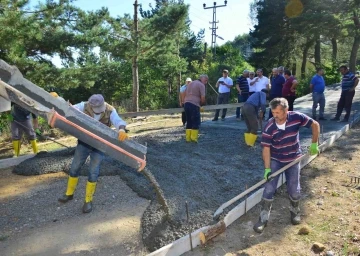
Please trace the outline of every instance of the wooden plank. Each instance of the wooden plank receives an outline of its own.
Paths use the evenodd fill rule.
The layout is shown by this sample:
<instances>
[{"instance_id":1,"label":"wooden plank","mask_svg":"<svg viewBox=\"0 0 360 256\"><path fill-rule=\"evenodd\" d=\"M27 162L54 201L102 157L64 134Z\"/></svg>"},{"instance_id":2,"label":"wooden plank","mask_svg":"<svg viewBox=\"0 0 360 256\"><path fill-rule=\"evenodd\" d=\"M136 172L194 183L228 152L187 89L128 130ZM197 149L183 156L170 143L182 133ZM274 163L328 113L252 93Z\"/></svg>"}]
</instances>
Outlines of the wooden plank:
<instances>
[{"instance_id":1,"label":"wooden plank","mask_svg":"<svg viewBox=\"0 0 360 256\"><path fill-rule=\"evenodd\" d=\"M169 109L165 109L155 110L145 111L133 112L119 113L121 117L128 117L147 116L154 115L171 114L184 112L184 108L171 108ZM243 106L244 103L234 103L232 104L213 105L203 106L203 107L205 111L227 108L235 108Z\"/></svg>"},{"instance_id":2,"label":"wooden plank","mask_svg":"<svg viewBox=\"0 0 360 256\"><path fill-rule=\"evenodd\" d=\"M209 229L203 232L200 232L199 237L202 245L206 244L207 241L209 241L220 234L225 232L226 228L225 222L224 221L220 221L214 225L210 226Z\"/></svg>"}]
</instances>

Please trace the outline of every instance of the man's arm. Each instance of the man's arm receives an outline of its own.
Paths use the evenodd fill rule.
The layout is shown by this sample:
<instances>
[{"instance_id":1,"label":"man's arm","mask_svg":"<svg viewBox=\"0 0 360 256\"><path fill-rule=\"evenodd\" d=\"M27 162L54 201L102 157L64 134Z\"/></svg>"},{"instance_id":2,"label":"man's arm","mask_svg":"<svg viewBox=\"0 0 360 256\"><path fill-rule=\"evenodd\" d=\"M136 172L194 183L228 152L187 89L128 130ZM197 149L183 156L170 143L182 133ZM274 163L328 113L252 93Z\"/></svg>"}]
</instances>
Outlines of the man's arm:
<instances>
[{"instance_id":1,"label":"man's arm","mask_svg":"<svg viewBox=\"0 0 360 256\"><path fill-rule=\"evenodd\" d=\"M258 76L255 80L254 78L254 81L250 82L251 87L253 85L258 81Z\"/></svg>"},{"instance_id":2,"label":"man's arm","mask_svg":"<svg viewBox=\"0 0 360 256\"><path fill-rule=\"evenodd\" d=\"M292 83L292 85L290 89L291 91L295 91L296 87L298 83L297 80L294 80Z\"/></svg>"},{"instance_id":3,"label":"man's arm","mask_svg":"<svg viewBox=\"0 0 360 256\"><path fill-rule=\"evenodd\" d=\"M313 92L314 85L312 84L310 84L310 92Z\"/></svg>"},{"instance_id":4,"label":"man's arm","mask_svg":"<svg viewBox=\"0 0 360 256\"><path fill-rule=\"evenodd\" d=\"M180 106L183 106L184 104L184 102L186 94L186 89L185 91L180 93Z\"/></svg>"},{"instance_id":5,"label":"man's arm","mask_svg":"<svg viewBox=\"0 0 360 256\"><path fill-rule=\"evenodd\" d=\"M200 102L201 106L203 106L207 103L206 102L205 96L201 96Z\"/></svg>"},{"instance_id":6,"label":"man's arm","mask_svg":"<svg viewBox=\"0 0 360 256\"><path fill-rule=\"evenodd\" d=\"M318 143L319 136L320 132L320 126L318 122L314 120L313 121L313 122L311 126L312 132L312 143Z\"/></svg>"},{"instance_id":7,"label":"man's arm","mask_svg":"<svg viewBox=\"0 0 360 256\"><path fill-rule=\"evenodd\" d=\"M201 94L200 101L200 105L202 106L206 104L205 91L206 93L205 89L205 85L201 87L200 90L200 96Z\"/></svg>"},{"instance_id":8,"label":"man's arm","mask_svg":"<svg viewBox=\"0 0 360 256\"><path fill-rule=\"evenodd\" d=\"M266 146L263 147L262 155L264 163L264 165L265 169L271 168L270 167L271 158L270 155L270 147Z\"/></svg>"},{"instance_id":9,"label":"man's arm","mask_svg":"<svg viewBox=\"0 0 360 256\"><path fill-rule=\"evenodd\" d=\"M241 94L241 92L238 82L236 85L236 88L238 92L238 94Z\"/></svg>"},{"instance_id":10,"label":"man's arm","mask_svg":"<svg viewBox=\"0 0 360 256\"><path fill-rule=\"evenodd\" d=\"M126 126L126 122L123 120L122 119L118 114L114 108L110 116L110 120L112 124L117 130L118 132L120 129L124 129L125 131Z\"/></svg>"},{"instance_id":11,"label":"man's arm","mask_svg":"<svg viewBox=\"0 0 360 256\"><path fill-rule=\"evenodd\" d=\"M354 86L350 89L350 91L354 91L359 82L359 78L356 78L354 82Z\"/></svg>"}]
</instances>

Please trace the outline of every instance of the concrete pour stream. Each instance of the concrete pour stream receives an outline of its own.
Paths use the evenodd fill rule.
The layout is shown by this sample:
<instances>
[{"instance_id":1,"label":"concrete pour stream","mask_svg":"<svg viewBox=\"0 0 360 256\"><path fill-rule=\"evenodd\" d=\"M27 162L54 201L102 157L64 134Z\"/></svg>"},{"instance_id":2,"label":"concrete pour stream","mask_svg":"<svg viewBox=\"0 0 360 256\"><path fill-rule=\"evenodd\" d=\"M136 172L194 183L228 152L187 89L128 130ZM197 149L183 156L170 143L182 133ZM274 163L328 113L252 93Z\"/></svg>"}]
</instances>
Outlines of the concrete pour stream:
<instances>
[{"instance_id":1,"label":"concrete pour stream","mask_svg":"<svg viewBox=\"0 0 360 256\"><path fill-rule=\"evenodd\" d=\"M263 163L261 157L261 148L258 142L254 148L249 148L243 143L244 122L236 122L234 118L230 118L223 122L212 122L203 123L201 128L199 144L184 143L184 128L176 128L132 138L142 144L147 143L148 150L147 157L147 169L153 174L164 194L169 210L169 219L156 199L156 197L148 181L143 175L128 167L107 157L101 167L101 175L118 175L140 196L153 200L145 212L142 218L143 241L149 251L155 250L187 234L190 225L193 230L213 222L212 216L215 210L224 202L245 190L246 185L249 187L261 180L263 173ZM71 152L64 151L60 154L46 153L25 161L14 169L14 173L31 175L59 171L67 172L72 158ZM327 113L326 118L332 118L340 92L334 87L327 91ZM324 121L320 123L323 127L323 138L326 139L345 124L328 121ZM294 107L308 114L311 107L310 95L297 100L298 104ZM302 129L300 134L302 146L305 153L310 143L311 135L311 129ZM185 201L189 202L190 224L189 226L186 221ZM354 99L355 104L353 108L359 110L359 92ZM82 170L86 174L86 165ZM228 125L227 129L221 125Z\"/></svg>"}]
</instances>

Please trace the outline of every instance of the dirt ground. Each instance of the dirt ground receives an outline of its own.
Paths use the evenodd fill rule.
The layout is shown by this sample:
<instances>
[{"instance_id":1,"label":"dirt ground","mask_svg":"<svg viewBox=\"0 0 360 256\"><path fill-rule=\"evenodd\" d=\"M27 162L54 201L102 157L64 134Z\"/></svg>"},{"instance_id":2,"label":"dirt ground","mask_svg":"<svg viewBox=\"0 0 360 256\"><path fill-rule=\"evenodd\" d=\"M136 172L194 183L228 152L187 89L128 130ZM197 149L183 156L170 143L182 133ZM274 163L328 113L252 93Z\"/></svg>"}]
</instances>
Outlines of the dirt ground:
<instances>
[{"instance_id":1,"label":"dirt ground","mask_svg":"<svg viewBox=\"0 0 360 256\"><path fill-rule=\"evenodd\" d=\"M350 175L355 175L360 178L360 124L338 140L333 147L323 153L306 167L302 170L301 177L303 198L301 206L302 210L302 225L292 226L290 222L289 203L286 191L283 186L277 193L268 225L263 234L256 234L252 228L257 219L260 210L258 206L248 212L246 216L240 218L227 229L225 233L216 238L207 245L203 247L196 248L194 252L188 252L185 256L211 256L220 255L229 256L264 255L268 256L297 255L350 255L355 256L360 255L360 183L351 183ZM315 253L312 248L314 243L321 243L326 248L321 252ZM304 227L310 230L308 235L299 235L299 230Z\"/></svg>"}]
</instances>

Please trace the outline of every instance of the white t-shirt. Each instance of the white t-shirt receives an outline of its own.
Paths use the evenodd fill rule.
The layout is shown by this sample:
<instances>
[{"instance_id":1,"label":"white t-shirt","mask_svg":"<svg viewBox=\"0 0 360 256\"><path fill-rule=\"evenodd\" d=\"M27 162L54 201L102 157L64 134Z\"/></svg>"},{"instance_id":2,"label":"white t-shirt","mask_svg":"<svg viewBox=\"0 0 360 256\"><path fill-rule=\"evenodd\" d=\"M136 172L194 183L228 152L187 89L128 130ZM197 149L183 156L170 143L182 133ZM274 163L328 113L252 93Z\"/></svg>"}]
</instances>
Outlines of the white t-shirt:
<instances>
[{"instance_id":1,"label":"white t-shirt","mask_svg":"<svg viewBox=\"0 0 360 256\"><path fill-rule=\"evenodd\" d=\"M286 122L284 122L284 123L280 125L275 122L275 123L278 128L278 129L283 130L285 130L286 126Z\"/></svg>"},{"instance_id":2,"label":"white t-shirt","mask_svg":"<svg viewBox=\"0 0 360 256\"><path fill-rule=\"evenodd\" d=\"M267 89L267 85L269 84L269 79L267 77L263 76L261 77L263 78L258 78L258 80L255 84L255 92L259 92L263 89Z\"/></svg>"},{"instance_id":3,"label":"white t-shirt","mask_svg":"<svg viewBox=\"0 0 360 256\"><path fill-rule=\"evenodd\" d=\"M218 82L223 81L228 85L231 86L233 86L233 80L229 77L223 78L225 77L222 77L218 79ZM230 88L229 88L226 86L219 83L219 90L218 88L219 93L226 93L230 92Z\"/></svg>"},{"instance_id":4,"label":"white t-shirt","mask_svg":"<svg viewBox=\"0 0 360 256\"><path fill-rule=\"evenodd\" d=\"M256 83L252 85L250 83L254 81L256 78L256 77L252 79L248 78L247 78L249 86L249 92L256 92L256 89L255 91L256 87Z\"/></svg>"}]
</instances>

